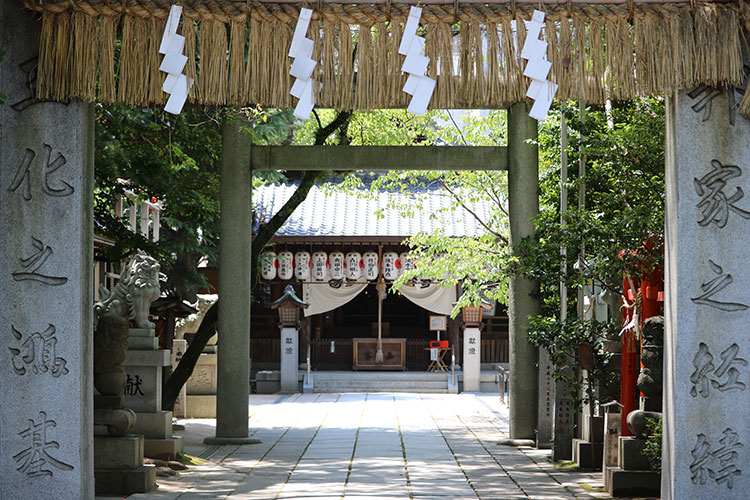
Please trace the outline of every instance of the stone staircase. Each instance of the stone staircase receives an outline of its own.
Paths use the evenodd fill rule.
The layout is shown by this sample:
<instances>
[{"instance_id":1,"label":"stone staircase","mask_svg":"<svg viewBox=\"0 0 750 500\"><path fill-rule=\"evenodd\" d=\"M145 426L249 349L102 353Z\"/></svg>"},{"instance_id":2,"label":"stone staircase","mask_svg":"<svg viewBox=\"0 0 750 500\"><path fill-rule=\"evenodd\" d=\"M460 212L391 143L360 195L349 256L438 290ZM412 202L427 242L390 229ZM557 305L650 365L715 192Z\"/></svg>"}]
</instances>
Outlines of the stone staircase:
<instances>
[{"instance_id":1,"label":"stone staircase","mask_svg":"<svg viewBox=\"0 0 750 500\"><path fill-rule=\"evenodd\" d=\"M425 393L448 393L450 373L442 372L390 372L386 371L368 372L318 371L313 373L313 382L312 392L319 393L358 392L402 392Z\"/></svg>"}]
</instances>

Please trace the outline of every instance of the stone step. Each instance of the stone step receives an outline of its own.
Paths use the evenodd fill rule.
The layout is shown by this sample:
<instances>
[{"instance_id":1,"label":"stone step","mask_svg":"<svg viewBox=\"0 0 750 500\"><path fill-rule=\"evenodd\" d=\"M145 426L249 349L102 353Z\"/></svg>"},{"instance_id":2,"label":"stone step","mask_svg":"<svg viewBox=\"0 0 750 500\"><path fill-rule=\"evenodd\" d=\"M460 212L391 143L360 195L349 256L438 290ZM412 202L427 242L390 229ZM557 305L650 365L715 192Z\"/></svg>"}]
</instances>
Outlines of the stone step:
<instances>
[{"instance_id":1,"label":"stone step","mask_svg":"<svg viewBox=\"0 0 750 500\"><path fill-rule=\"evenodd\" d=\"M450 374L446 372L329 372L315 371L314 376L315 380L326 381L393 381L446 381Z\"/></svg>"},{"instance_id":2,"label":"stone step","mask_svg":"<svg viewBox=\"0 0 750 500\"><path fill-rule=\"evenodd\" d=\"M442 392L448 392L448 386L447 379L443 377L437 380L380 380L376 379L368 380L335 379L321 380L316 376L314 380L314 392Z\"/></svg>"}]
</instances>

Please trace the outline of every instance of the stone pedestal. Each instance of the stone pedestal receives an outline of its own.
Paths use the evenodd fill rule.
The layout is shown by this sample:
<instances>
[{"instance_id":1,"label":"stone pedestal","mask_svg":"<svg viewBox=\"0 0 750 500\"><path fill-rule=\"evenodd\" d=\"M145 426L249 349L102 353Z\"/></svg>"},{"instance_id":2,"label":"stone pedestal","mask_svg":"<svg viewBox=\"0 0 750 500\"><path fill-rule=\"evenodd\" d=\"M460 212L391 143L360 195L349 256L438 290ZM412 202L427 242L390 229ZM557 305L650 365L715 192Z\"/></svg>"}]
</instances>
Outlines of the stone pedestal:
<instances>
[{"instance_id":1,"label":"stone pedestal","mask_svg":"<svg viewBox=\"0 0 750 500\"><path fill-rule=\"evenodd\" d=\"M94 462L97 494L127 494L151 491L155 486L155 466L143 464L144 448L144 437L140 435L127 435L122 437L100 436L94 436Z\"/></svg>"},{"instance_id":2,"label":"stone pedestal","mask_svg":"<svg viewBox=\"0 0 750 500\"><path fill-rule=\"evenodd\" d=\"M603 461L604 417L596 416L584 415L583 422L582 439L573 439L572 459L583 469L601 470Z\"/></svg>"},{"instance_id":3,"label":"stone pedestal","mask_svg":"<svg viewBox=\"0 0 750 500\"><path fill-rule=\"evenodd\" d=\"M216 418L217 371L218 356L214 353L204 353L200 355L192 373L186 384L186 417L191 418Z\"/></svg>"},{"instance_id":4,"label":"stone pedestal","mask_svg":"<svg viewBox=\"0 0 750 500\"><path fill-rule=\"evenodd\" d=\"M481 355L481 345L480 332L479 328L473 327L468 327L464 329L463 354L463 391L468 392L476 392L480 391Z\"/></svg>"},{"instance_id":5,"label":"stone pedestal","mask_svg":"<svg viewBox=\"0 0 750 500\"><path fill-rule=\"evenodd\" d=\"M741 95L733 88L721 90L702 87L667 98L666 182L667 188L666 219L666 245L664 375L664 424L662 470L662 497L666 500L693 500L709 498L727 500L747 498L750 469L750 420L746 418L750 388L750 336L747 332L750 315L750 267L748 263L748 236L750 232L750 133L750 121L738 114L735 105Z\"/></svg>"},{"instance_id":6,"label":"stone pedestal","mask_svg":"<svg viewBox=\"0 0 750 500\"><path fill-rule=\"evenodd\" d=\"M123 365L127 374L127 383L125 389L125 407L136 411L137 421L131 432L145 436L144 451L146 456L159 458L167 456L173 458L177 453L182 451L182 438L172 436L172 412L161 410L162 392L162 368L170 363L170 352L166 350L155 350L150 348L156 340L153 329L142 329L130 328L129 333L129 347L126 359ZM146 346L141 351L133 346Z\"/></svg>"},{"instance_id":7,"label":"stone pedestal","mask_svg":"<svg viewBox=\"0 0 750 500\"><path fill-rule=\"evenodd\" d=\"M94 436L94 467L95 491L97 495L126 495L151 491L155 488L155 465L143 465L144 449L144 437L140 435L127 435L122 437L100 436Z\"/></svg>"},{"instance_id":8,"label":"stone pedestal","mask_svg":"<svg viewBox=\"0 0 750 500\"><path fill-rule=\"evenodd\" d=\"M298 391L298 332L296 328L283 327L281 331L280 375L280 392L286 392L293 393Z\"/></svg>"},{"instance_id":9,"label":"stone pedestal","mask_svg":"<svg viewBox=\"0 0 750 500\"><path fill-rule=\"evenodd\" d=\"M37 14L24 10L22 1L0 0L0 47L6 52L0 67L0 91L8 97L0 109L0 311L0 357L0 458L0 498L6 500L48 498L93 498L93 383L92 379L93 295L93 105L73 100L66 104L36 100L38 42L41 20Z\"/></svg>"},{"instance_id":10,"label":"stone pedestal","mask_svg":"<svg viewBox=\"0 0 750 500\"><path fill-rule=\"evenodd\" d=\"M172 354L171 356L172 372L179 363L187 348L187 342L183 339L174 339L173 341ZM183 385L175 401L173 409L173 416L177 418L182 418L186 417L186 386Z\"/></svg>"},{"instance_id":11,"label":"stone pedestal","mask_svg":"<svg viewBox=\"0 0 750 500\"><path fill-rule=\"evenodd\" d=\"M616 466L606 466L604 474L605 487L612 496L658 496L660 492L660 473L652 470L647 457L642 454L648 440L634 437L620 437L618 445L618 457Z\"/></svg>"}]
</instances>

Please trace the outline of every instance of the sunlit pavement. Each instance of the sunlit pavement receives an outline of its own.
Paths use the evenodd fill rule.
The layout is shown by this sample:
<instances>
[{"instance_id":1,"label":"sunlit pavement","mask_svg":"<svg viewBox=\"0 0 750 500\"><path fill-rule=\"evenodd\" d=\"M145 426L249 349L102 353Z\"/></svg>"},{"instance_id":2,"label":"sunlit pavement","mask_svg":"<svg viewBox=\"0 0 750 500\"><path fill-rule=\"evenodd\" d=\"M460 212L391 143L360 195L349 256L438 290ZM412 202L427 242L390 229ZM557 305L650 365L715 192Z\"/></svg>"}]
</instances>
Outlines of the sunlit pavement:
<instances>
[{"instance_id":1,"label":"sunlit pavement","mask_svg":"<svg viewBox=\"0 0 750 500\"><path fill-rule=\"evenodd\" d=\"M497 446L496 441L508 435L507 409L494 394L439 394L371 393L367 394L332 394L254 395L250 397L250 435L261 440L262 444L238 446L209 446L201 444L204 436L214 436L215 419L188 419L178 421L187 428L176 434L184 436L186 453L209 459L205 464L191 467L176 477L157 478L159 489L151 493L130 495L129 499L187 500L217 498L245 499L384 500L569 499L609 498L608 494L595 491L601 488L601 474L559 471L548 462L549 450Z\"/></svg>"}]
</instances>

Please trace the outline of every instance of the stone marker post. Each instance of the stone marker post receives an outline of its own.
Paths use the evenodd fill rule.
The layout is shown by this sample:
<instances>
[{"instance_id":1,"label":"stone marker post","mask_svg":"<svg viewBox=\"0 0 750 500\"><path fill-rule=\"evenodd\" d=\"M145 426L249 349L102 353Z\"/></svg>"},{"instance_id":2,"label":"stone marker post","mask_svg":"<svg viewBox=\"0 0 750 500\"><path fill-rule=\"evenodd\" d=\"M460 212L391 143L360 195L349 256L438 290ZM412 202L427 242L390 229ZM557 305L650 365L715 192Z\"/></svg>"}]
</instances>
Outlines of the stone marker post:
<instances>
[{"instance_id":1,"label":"stone marker post","mask_svg":"<svg viewBox=\"0 0 750 500\"><path fill-rule=\"evenodd\" d=\"M185 352L187 348L187 341L183 339L174 339L173 342L171 359L172 371L176 368ZM186 417L186 388L184 384L175 401L173 409L173 416L176 418L182 418Z\"/></svg>"},{"instance_id":2,"label":"stone marker post","mask_svg":"<svg viewBox=\"0 0 750 500\"><path fill-rule=\"evenodd\" d=\"M536 285L524 277L515 275L510 278L509 297L510 415L510 439L534 439L537 422L538 393L537 348L528 341L527 329L529 316L539 314L539 303L530 295ZM511 106L508 112L508 173L510 242L514 252L518 251L523 238L534 234L533 221L539 211L538 188L538 150L536 144L529 144L528 140L536 141L538 135L537 122L528 115L530 107L525 101Z\"/></svg>"},{"instance_id":3,"label":"stone marker post","mask_svg":"<svg viewBox=\"0 0 750 500\"><path fill-rule=\"evenodd\" d=\"M539 393L536 442L538 448L551 448L553 424L553 408L555 401L555 384L552 375L553 367L548 352L544 349L539 349Z\"/></svg>"},{"instance_id":4,"label":"stone marker post","mask_svg":"<svg viewBox=\"0 0 750 500\"><path fill-rule=\"evenodd\" d=\"M727 499L746 499L750 485L750 419L746 418L750 397L750 267L748 263L748 237L750 230L750 186L750 122L736 111L742 95L737 89L716 90L706 86L679 93L667 101L666 177L667 194L666 215L666 279L664 367L664 428L662 466L662 498L668 500Z\"/></svg>"},{"instance_id":5,"label":"stone marker post","mask_svg":"<svg viewBox=\"0 0 750 500\"><path fill-rule=\"evenodd\" d=\"M280 380L280 392L298 392L298 341L299 333L296 328L288 327L281 327Z\"/></svg>"},{"instance_id":6,"label":"stone marker post","mask_svg":"<svg viewBox=\"0 0 750 500\"><path fill-rule=\"evenodd\" d=\"M0 91L7 95L7 102L0 107L0 336L0 497L4 500L50 498L93 499L93 316L92 274L93 270L93 105L74 101L64 104L37 101L36 90L39 25L34 14L24 10L20 1L0 0L0 46L6 53L0 67Z\"/></svg>"},{"instance_id":7,"label":"stone marker post","mask_svg":"<svg viewBox=\"0 0 750 500\"><path fill-rule=\"evenodd\" d=\"M466 392L480 392L481 352L480 328L472 326L464 328L463 357L463 390Z\"/></svg>"}]
</instances>

